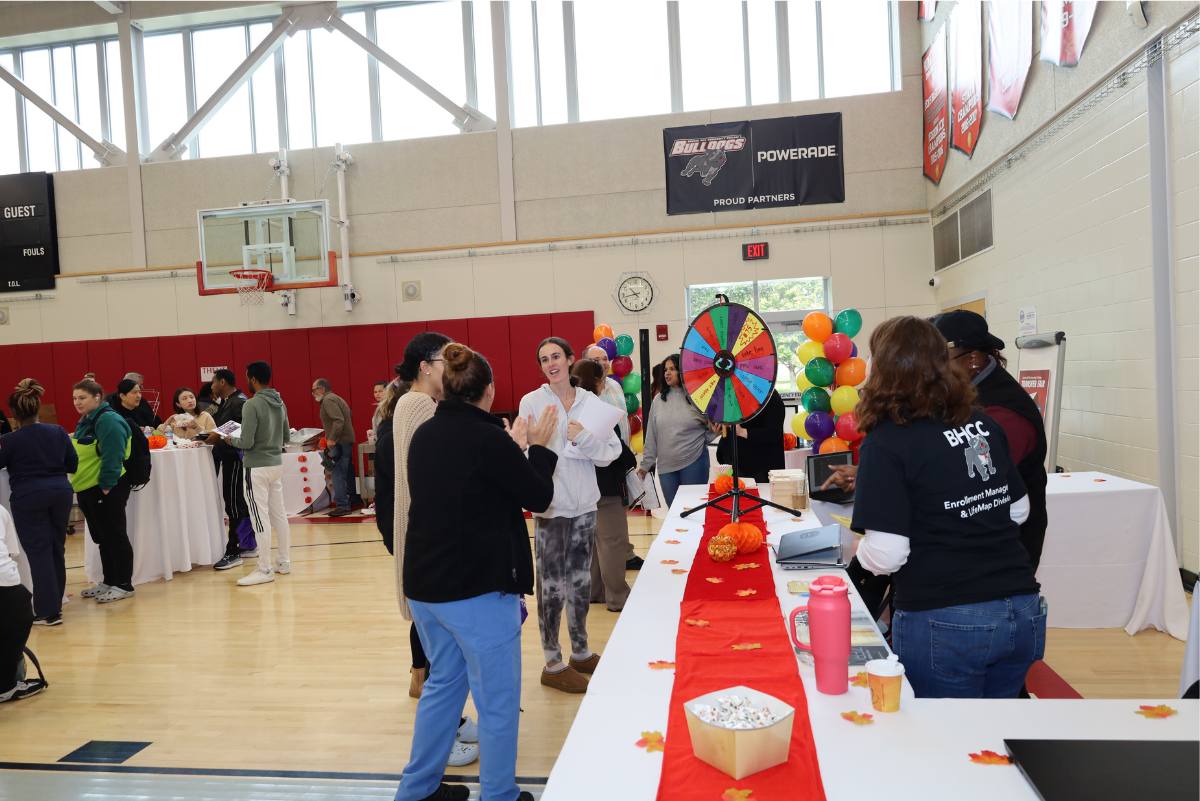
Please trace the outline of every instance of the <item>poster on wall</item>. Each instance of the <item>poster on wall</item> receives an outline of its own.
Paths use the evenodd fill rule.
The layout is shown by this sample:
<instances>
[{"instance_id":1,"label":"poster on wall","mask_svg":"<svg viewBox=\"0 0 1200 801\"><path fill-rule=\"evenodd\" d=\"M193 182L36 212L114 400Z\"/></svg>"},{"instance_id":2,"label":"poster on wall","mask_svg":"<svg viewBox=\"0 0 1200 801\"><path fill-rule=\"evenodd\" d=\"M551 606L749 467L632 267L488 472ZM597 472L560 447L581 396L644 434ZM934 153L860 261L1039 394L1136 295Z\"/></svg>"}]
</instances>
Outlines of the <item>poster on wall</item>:
<instances>
[{"instance_id":1,"label":"poster on wall","mask_svg":"<svg viewBox=\"0 0 1200 801\"><path fill-rule=\"evenodd\" d=\"M988 110L998 113L1010 119L1015 119L1032 59L1033 35L1033 3L1029 0L988 2L988 47L989 59Z\"/></svg>"},{"instance_id":2,"label":"poster on wall","mask_svg":"<svg viewBox=\"0 0 1200 801\"><path fill-rule=\"evenodd\" d=\"M1037 406L1040 413L1045 419L1048 396L1048 390L1050 379L1050 370L1044 369L1042 370L1024 370L1020 371L1018 380L1022 387L1026 391Z\"/></svg>"},{"instance_id":3,"label":"poster on wall","mask_svg":"<svg viewBox=\"0 0 1200 801\"><path fill-rule=\"evenodd\" d=\"M55 276L59 273L55 208L52 175L41 171L0 176L0 292L18 292L55 288Z\"/></svg>"},{"instance_id":4,"label":"poster on wall","mask_svg":"<svg viewBox=\"0 0 1200 801\"><path fill-rule=\"evenodd\" d=\"M842 118L839 112L801 116L663 129L667 195L667 211L669 215L845 202L842 144Z\"/></svg>"},{"instance_id":5,"label":"poster on wall","mask_svg":"<svg viewBox=\"0 0 1200 801\"><path fill-rule=\"evenodd\" d=\"M1095 0L1084 2L1065 0L1044 0L1041 4L1041 60L1060 66L1077 66L1097 8Z\"/></svg>"},{"instance_id":6,"label":"poster on wall","mask_svg":"<svg viewBox=\"0 0 1200 801\"><path fill-rule=\"evenodd\" d=\"M939 183L946 163L949 131L947 87L946 82L946 56L945 25L936 34L930 47L922 56L924 122L923 127L923 174L935 184Z\"/></svg>"},{"instance_id":7,"label":"poster on wall","mask_svg":"<svg viewBox=\"0 0 1200 801\"><path fill-rule=\"evenodd\" d=\"M947 23L950 27L949 58L952 71L951 92L952 146L971 157L979 138L982 120L982 4L968 1L956 4Z\"/></svg>"},{"instance_id":8,"label":"poster on wall","mask_svg":"<svg viewBox=\"0 0 1200 801\"><path fill-rule=\"evenodd\" d=\"M918 3L918 19L922 21L930 21L934 19L936 12L936 0L920 0Z\"/></svg>"}]
</instances>

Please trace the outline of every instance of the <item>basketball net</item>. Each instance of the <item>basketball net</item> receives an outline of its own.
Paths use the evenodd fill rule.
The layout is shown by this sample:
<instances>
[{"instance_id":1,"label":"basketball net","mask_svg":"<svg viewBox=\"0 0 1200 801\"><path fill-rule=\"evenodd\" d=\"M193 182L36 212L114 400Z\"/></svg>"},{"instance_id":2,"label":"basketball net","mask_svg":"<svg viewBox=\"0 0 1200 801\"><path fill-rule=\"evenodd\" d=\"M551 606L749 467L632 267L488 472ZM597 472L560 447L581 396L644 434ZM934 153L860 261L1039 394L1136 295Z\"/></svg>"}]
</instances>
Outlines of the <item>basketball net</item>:
<instances>
[{"instance_id":1,"label":"basketball net","mask_svg":"<svg viewBox=\"0 0 1200 801\"><path fill-rule=\"evenodd\" d=\"M229 272L231 276L239 282L236 287L241 306L262 306L266 293L272 285L272 275L270 271L253 269L240 269Z\"/></svg>"}]
</instances>

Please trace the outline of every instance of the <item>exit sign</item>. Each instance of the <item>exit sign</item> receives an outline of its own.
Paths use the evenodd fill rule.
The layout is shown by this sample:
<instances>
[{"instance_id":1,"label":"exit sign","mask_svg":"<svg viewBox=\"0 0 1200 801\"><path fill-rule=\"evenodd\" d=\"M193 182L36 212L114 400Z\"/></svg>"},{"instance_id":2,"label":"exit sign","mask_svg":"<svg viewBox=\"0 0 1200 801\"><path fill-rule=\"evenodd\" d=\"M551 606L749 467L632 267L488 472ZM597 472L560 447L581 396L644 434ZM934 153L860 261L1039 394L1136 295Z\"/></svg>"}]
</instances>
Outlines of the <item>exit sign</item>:
<instances>
[{"instance_id":1,"label":"exit sign","mask_svg":"<svg viewBox=\"0 0 1200 801\"><path fill-rule=\"evenodd\" d=\"M769 255L768 243L764 242L758 243L748 243L742 245L742 256L743 260L750 260L767 259Z\"/></svg>"}]
</instances>

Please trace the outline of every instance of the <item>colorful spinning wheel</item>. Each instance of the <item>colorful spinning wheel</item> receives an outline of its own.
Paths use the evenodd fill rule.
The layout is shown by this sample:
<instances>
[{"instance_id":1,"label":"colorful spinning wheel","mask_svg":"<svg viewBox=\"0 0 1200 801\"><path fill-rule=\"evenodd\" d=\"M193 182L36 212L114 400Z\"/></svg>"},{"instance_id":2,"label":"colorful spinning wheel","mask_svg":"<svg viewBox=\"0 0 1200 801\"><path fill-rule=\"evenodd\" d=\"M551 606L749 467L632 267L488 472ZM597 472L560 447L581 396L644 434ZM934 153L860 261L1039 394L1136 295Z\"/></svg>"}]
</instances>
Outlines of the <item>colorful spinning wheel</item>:
<instances>
[{"instance_id":1,"label":"colorful spinning wheel","mask_svg":"<svg viewBox=\"0 0 1200 801\"><path fill-rule=\"evenodd\" d=\"M715 304L699 314L689 326L681 351L681 368L684 386L694 404L714 422L729 424L743 423L752 418L763 408L774 386L777 369L777 360L775 344L768 327L757 313L742 304Z\"/></svg>"}]
</instances>

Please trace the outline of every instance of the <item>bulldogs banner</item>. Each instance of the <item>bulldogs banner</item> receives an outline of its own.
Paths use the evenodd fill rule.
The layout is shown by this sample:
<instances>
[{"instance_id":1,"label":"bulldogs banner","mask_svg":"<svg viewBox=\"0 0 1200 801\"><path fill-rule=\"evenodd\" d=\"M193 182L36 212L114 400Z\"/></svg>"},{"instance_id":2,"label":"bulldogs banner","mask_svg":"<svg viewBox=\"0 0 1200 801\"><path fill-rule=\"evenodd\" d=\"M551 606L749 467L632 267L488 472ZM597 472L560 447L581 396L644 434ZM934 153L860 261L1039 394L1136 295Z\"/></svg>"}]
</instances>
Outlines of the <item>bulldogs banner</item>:
<instances>
[{"instance_id":1,"label":"bulldogs banner","mask_svg":"<svg viewBox=\"0 0 1200 801\"><path fill-rule=\"evenodd\" d=\"M947 87L945 25L936 34L930 48L922 55L924 125L923 130L923 171L925 176L935 184L940 182L948 155L949 123L949 107Z\"/></svg>"},{"instance_id":2,"label":"bulldogs banner","mask_svg":"<svg viewBox=\"0 0 1200 801\"><path fill-rule=\"evenodd\" d=\"M950 60L953 75L951 91L952 146L966 154L968 158L972 155L979 138L983 114L982 97L982 45L981 4L961 1L954 9L949 21L950 31Z\"/></svg>"},{"instance_id":3,"label":"bulldogs banner","mask_svg":"<svg viewBox=\"0 0 1200 801\"><path fill-rule=\"evenodd\" d=\"M841 113L829 113L795 117L673 128L663 130L668 215L845 202Z\"/></svg>"},{"instance_id":4,"label":"bulldogs banner","mask_svg":"<svg viewBox=\"0 0 1200 801\"><path fill-rule=\"evenodd\" d=\"M988 110L999 113L1011 119L1015 119L1032 58L1033 22L1033 4L1028 0L1003 0L1003 2L988 2L989 37L988 41L989 65Z\"/></svg>"}]
</instances>

